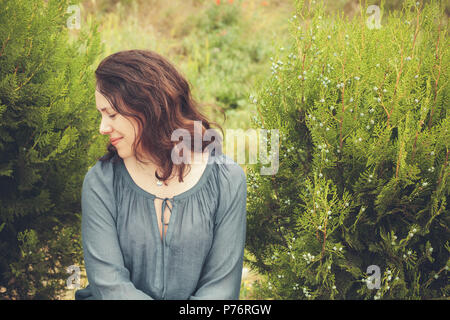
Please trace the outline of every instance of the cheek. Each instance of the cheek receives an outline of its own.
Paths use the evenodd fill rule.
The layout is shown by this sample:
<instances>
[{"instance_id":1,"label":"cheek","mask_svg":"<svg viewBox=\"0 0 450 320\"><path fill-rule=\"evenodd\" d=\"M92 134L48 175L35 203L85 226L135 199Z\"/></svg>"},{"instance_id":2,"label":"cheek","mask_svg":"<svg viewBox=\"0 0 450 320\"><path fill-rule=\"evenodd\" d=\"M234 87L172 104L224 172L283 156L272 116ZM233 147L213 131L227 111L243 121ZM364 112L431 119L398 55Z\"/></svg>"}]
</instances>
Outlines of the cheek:
<instances>
[{"instance_id":1,"label":"cheek","mask_svg":"<svg viewBox=\"0 0 450 320\"><path fill-rule=\"evenodd\" d=\"M132 143L137 137L138 136L140 131L139 126L136 120L134 119L125 119L126 123L123 123L122 127L124 132L124 134L126 134L128 140Z\"/></svg>"},{"instance_id":2,"label":"cheek","mask_svg":"<svg viewBox=\"0 0 450 320\"><path fill-rule=\"evenodd\" d=\"M131 152L133 151L133 143L136 143L138 139L139 131L139 126L137 122L138 121L133 118L124 118L119 120L121 122L117 122L115 128L118 132L120 132L123 137L124 142L123 144L125 148Z\"/></svg>"}]
</instances>

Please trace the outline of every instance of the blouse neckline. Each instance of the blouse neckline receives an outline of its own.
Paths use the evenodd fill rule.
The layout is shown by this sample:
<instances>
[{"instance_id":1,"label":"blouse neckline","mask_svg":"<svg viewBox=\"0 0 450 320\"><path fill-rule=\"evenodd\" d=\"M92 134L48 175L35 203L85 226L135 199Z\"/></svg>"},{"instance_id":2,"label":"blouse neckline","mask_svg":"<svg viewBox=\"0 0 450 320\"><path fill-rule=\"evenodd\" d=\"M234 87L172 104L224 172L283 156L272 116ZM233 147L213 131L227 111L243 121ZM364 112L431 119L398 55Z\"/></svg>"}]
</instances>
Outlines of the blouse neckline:
<instances>
[{"instance_id":1,"label":"blouse neckline","mask_svg":"<svg viewBox=\"0 0 450 320\"><path fill-rule=\"evenodd\" d=\"M169 198L175 200L187 198L199 190L204 185L208 178L212 169L212 167L214 162L215 152L213 148L211 152L209 149L209 155L205 169L203 171L202 175L195 185L189 189L181 193L176 195ZM118 168L124 178L130 187L137 192L142 195L149 198L154 199L159 197L145 190L138 186L131 176L126 167L122 158L118 157L119 159L118 164Z\"/></svg>"}]
</instances>

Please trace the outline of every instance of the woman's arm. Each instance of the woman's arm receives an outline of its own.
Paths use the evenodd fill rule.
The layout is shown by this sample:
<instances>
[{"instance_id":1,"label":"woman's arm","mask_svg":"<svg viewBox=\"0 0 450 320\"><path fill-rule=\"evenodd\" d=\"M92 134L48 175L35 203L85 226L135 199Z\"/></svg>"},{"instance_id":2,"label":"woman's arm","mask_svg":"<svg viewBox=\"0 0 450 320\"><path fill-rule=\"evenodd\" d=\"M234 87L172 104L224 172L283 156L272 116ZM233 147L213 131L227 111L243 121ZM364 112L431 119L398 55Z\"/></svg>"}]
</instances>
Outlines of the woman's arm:
<instances>
[{"instance_id":1,"label":"woman's arm","mask_svg":"<svg viewBox=\"0 0 450 320\"><path fill-rule=\"evenodd\" d=\"M152 300L153 298L136 288L130 280L129 270L125 267L122 254L119 243L115 222L113 216L116 207L113 192L112 169L111 172L102 171L97 167L98 171L93 170L86 175L83 183L82 192L82 237L85 265L90 289L94 299L140 299Z\"/></svg>"},{"instance_id":2,"label":"woman's arm","mask_svg":"<svg viewBox=\"0 0 450 320\"><path fill-rule=\"evenodd\" d=\"M231 175L233 185L220 192L226 192L225 201L216 214L213 243L202 269L202 273L196 291L189 299L196 300L201 300L216 299L220 300L231 299L235 300L239 299L243 262L246 232L246 206L247 190L246 179L244 171L240 168Z\"/></svg>"}]
</instances>

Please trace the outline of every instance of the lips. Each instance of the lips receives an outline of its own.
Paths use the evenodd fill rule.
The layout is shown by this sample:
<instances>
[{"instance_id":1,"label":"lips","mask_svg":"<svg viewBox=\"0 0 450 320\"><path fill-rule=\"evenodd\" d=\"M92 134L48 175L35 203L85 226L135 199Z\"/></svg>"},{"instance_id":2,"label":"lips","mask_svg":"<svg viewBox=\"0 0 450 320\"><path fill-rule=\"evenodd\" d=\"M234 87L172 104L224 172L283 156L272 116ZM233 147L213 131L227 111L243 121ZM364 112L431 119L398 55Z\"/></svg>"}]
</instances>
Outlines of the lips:
<instances>
[{"instance_id":1,"label":"lips","mask_svg":"<svg viewBox=\"0 0 450 320\"><path fill-rule=\"evenodd\" d=\"M122 137L118 138L110 139L111 144L115 145L116 144L118 143L121 138L122 140Z\"/></svg>"}]
</instances>

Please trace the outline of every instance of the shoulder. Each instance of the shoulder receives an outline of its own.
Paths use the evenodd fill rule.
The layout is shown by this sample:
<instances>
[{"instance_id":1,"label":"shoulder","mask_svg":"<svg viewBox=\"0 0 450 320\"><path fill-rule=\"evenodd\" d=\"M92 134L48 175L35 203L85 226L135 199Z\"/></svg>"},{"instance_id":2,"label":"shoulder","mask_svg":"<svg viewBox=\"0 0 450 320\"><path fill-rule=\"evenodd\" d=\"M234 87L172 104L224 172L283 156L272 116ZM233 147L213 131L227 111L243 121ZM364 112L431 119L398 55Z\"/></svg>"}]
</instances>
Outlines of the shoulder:
<instances>
[{"instance_id":1,"label":"shoulder","mask_svg":"<svg viewBox=\"0 0 450 320\"><path fill-rule=\"evenodd\" d=\"M221 154L214 157L215 165L217 169L217 174L219 182L222 187L230 188L230 192L234 189L235 193L240 186L246 188L246 176L245 172L242 167L225 154Z\"/></svg>"},{"instance_id":2,"label":"shoulder","mask_svg":"<svg viewBox=\"0 0 450 320\"><path fill-rule=\"evenodd\" d=\"M84 216L91 215L95 212L98 214L104 212L96 210L93 211L87 208L106 208L115 219L114 208L116 203L114 176L114 165L109 161L105 161L105 162L98 160L93 166L89 168L84 178L82 189L82 196L81 196L83 212Z\"/></svg>"},{"instance_id":3,"label":"shoulder","mask_svg":"<svg viewBox=\"0 0 450 320\"><path fill-rule=\"evenodd\" d=\"M217 177L219 196L218 206L216 212L215 223L218 224L227 217L240 216L245 217L246 211L247 186L245 173L242 167L225 154L216 156L215 164Z\"/></svg>"},{"instance_id":4,"label":"shoulder","mask_svg":"<svg viewBox=\"0 0 450 320\"><path fill-rule=\"evenodd\" d=\"M89 167L88 171L84 178L83 187L88 186L97 186L95 187L104 186L102 187L112 186L114 178L114 163L112 159L105 161L98 160L93 166Z\"/></svg>"}]
</instances>

